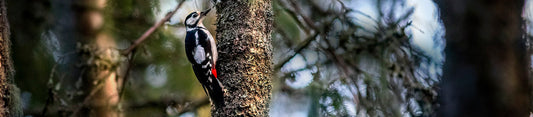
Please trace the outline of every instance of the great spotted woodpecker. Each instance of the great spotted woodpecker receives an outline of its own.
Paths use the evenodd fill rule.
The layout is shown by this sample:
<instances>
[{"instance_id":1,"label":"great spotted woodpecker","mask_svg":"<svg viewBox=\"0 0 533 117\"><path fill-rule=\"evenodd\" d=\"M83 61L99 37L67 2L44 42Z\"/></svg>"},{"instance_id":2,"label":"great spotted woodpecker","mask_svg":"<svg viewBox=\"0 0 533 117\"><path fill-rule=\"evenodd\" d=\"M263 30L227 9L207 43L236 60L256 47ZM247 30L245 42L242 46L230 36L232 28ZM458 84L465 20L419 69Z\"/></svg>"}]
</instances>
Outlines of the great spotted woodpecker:
<instances>
[{"instance_id":1,"label":"great spotted woodpecker","mask_svg":"<svg viewBox=\"0 0 533 117\"><path fill-rule=\"evenodd\" d=\"M202 85L206 94L210 97L211 101L218 107L223 106L224 104L223 96L224 92L224 88L222 84L217 77L216 69L215 67L218 56L216 45L214 39L209 32L202 23L203 19L210 10L210 9L203 12L193 12L188 15L185 20L186 32L187 30L185 41L185 48L187 57L191 64L195 74L197 78Z\"/></svg>"}]
</instances>

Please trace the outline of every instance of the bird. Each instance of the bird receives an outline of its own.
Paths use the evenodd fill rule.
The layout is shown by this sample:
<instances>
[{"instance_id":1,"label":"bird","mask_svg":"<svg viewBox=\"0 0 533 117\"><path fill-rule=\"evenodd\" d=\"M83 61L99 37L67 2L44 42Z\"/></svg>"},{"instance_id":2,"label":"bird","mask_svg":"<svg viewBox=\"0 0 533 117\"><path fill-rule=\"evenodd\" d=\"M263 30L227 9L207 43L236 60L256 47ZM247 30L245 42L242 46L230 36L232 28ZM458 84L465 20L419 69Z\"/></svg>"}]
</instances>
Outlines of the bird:
<instances>
[{"instance_id":1,"label":"bird","mask_svg":"<svg viewBox=\"0 0 533 117\"><path fill-rule=\"evenodd\" d=\"M186 28L185 49L187 58L191 64L196 77L202 86L206 94L210 99L216 107L220 107L224 105L224 87L220 81L217 77L216 67L215 66L218 58L218 54L215 39L205 27L202 22L205 17L211 9L208 9L202 12L198 11L191 12L185 19L184 22Z\"/></svg>"}]
</instances>

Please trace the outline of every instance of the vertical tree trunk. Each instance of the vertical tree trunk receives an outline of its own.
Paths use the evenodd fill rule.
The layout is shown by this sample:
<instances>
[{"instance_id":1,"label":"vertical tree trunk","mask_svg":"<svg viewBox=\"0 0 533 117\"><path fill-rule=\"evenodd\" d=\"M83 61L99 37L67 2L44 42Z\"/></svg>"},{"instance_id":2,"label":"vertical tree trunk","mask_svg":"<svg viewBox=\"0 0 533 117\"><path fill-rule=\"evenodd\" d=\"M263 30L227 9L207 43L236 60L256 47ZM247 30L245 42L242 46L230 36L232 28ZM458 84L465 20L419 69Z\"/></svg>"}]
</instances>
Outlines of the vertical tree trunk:
<instances>
[{"instance_id":1,"label":"vertical tree trunk","mask_svg":"<svg viewBox=\"0 0 533 117\"><path fill-rule=\"evenodd\" d=\"M441 9L442 19L446 28L446 47L445 51L446 55L443 78L441 84L440 102L441 106L439 116L451 117L460 116L495 116L524 117L529 115L528 110L529 99L528 98L528 63L525 55L526 53L523 39L521 37L523 32L521 28L522 22L521 14L524 0L492 0L488 1L484 0L442 0L438 2Z\"/></svg>"},{"instance_id":2,"label":"vertical tree trunk","mask_svg":"<svg viewBox=\"0 0 533 117\"><path fill-rule=\"evenodd\" d=\"M6 0L0 0L0 58L0 114L1 117L17 117L22 116L22 109L19 101L18 94L19 96L18 90L13 83L14 70L10 54L10 49L11 45L10 38L10 32L9 23L7 19L7 15Z\"/></svg>"},{"instance_id":3,"label":"vertical tree trunk","mask_svg":"<svg viewBox=\"0 0 533 117\"><path fill-rule=\"evenodd\" d=\"M105 0L80 0L75 1L76 21L78 35L80 39L80 44L78 48L81 56L81 73L83 84L82 88L84 93L81 97L79 101L82 102L83 108L79 114L85 116L87 115L97 117L112 117L118 115L117 107L119 98L116 79L116 70L118 58L119 55L115 48L115 41L103 30L104 20L104 16L103 11L107 1Z\"/></svg>"},{"instance_id":4,"label":"vertical tree trunk","mask_svg":"<svg viewBox=\"0 0 533 117\"><path fill-rule=\"evenodd\" d=\"M271 0L223 0L216 5L218 18L217 21L217 45L219 54L219 58L216 66L218 71L219 77L222 81L227 91L225 94L225 105L222 109L213 107L211 116L268 116L271 95L272 59L271 32L272 28L272 14Z\"/></svg>"},{"instance_id":5,"label":"vertical tree trunk","mask_svg":"<svg viewBox=\"0 0 533 117\"><path fill-rule=\"evenodd\" d=\"M0 53L0 85L0 116L4 116L9 115L9 103L8 101L10 97L9 91L10 89L9 84L14 72L12 63L10 55L10 49L9 30L8 22L5 15L1 15L3 16L0 16ZM5 4L5 0L1 0L0 13L4 14L6 11Z\"/></svg>"}]
</instances>

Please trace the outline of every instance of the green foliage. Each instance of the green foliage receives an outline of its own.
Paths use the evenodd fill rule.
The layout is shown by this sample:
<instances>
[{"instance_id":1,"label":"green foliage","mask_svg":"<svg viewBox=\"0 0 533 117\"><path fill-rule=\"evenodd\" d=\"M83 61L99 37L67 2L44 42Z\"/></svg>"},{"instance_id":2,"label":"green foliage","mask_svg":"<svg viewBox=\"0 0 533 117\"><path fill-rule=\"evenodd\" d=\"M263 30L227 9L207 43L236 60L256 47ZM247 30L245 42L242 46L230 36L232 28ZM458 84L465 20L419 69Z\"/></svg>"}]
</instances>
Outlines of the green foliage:
<instances>
[{"instance_id":1,"label":"green foliage","mask_svg":"<svg viewBox=\"0 0 533 117\"><path fill-rule=\"evenodd\" d=\"M194 98L195 94L204 93L200 92L201 88L197 81L187 60L184 51L183 37L176 37L174 33L183 29L164 25L158 29L144 42L140 45L134 53L131 80L126 86L125 103L143 102L148 101L159 100L166 97L173 98L181 97L190 98ZM116 0L111 2L108 7L110 11L109 15L114 25L109 26L116 38L121 42L130 43L137 39L155 23L160 19L154 19L155 10L159 8L159 2L151 0ZM148 82L156 82L153 80L161 80L165 82L160 86L153 86ZM173 16L177 18L182 16Z\"/></svg>"},{"instance_id":2,"label":"green foliage","mask_svg":"<svg viewBox=\"0 0 533 117\"><path fill-rule=\"evenodd\" d=\"M21 89L23 102L31 102L24 108L28 115L40 115L44 107L47 112L46 115L57 116L63 115L68 116L70 111L64 107L77 106L80 100L72 100L73 96L89 92L82 92L80 88L80 65L76 45L79 40L75 38L76 32L75 21L77 14L73 11L80 7L71 2L58 0L35 2L30 2L26 0L10 2L9 6L10 15L8 15L13 29L13 50L15 66L17 73L15 82ZM204 95L200 85L197 81L184 54L183 37L176 36L176 32L185 31L183 27L172 27L165 24L153 33L135 50L128 82L124 83L125 92L122 98L122 106L128 106L146 102L175 103L171 101L158 101L164 99L181 100L194 99ZM160 13L159 8L160 4L158 0L108 0L104 11L104 32L111 35L117 43L117 51L128 47L132 42L136 40L155 23L161 19L155 19L155 14ZM135 109L144 112L160 113L158 115L165 115L160 106L166 104L154 105L147 104ZM119 65L110 68L117 68L119 79L124 77L128 61L124 61L126 57L121 57ZM127 107L125 111L127 116L137 116ZM155 80L159 81L154 85Z\"/></svg>"}]
</instances>

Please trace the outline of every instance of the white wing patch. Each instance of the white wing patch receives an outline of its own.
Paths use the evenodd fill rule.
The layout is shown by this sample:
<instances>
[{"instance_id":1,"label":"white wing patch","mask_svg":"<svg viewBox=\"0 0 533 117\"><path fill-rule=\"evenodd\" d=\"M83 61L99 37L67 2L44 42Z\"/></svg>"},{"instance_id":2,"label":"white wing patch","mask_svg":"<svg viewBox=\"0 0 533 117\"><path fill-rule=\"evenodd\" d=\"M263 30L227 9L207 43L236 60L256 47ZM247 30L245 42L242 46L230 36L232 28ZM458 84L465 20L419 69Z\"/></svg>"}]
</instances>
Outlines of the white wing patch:
<instances>
[{"instance_id":1,"label":"white wing patch","mask_svg":"<svg viewBox=\"0 0 533 117\"><path fill-rule=\"evenodd\" d=\"M211 45L209 45L213 48L211 48L211 52L213 53L212 57L213 61L213 65L214 63L215 65L218 58L218 55L216 43L214 39L208 30L204 28L201 29L208 35L208 41L209 41Z\"/></svg>"},{"instance_id":2,"label":"white wing patch","mask_svg":"<svg viewBox=\"0 0 533 117\"><path fill-rule=\"evenodd\" d=\"M202 69L203 68L211 67L211 65L210 61L206 61L208 62L204 65L202 65ZM209 53L206 53L207 58L210 60L211 60L211 57Z\"/></svg>"},{"instance_id":3,"label":"white wing patch","mask_svg":"<svg viewBox=\"0 0 533 117\"><path fill-rule=\"evenodd\" d=\"M203 47L199 45L194 49L194 57L195 61L199 64L205 60L205 51Z\"/></svg>"}]
</instances>

